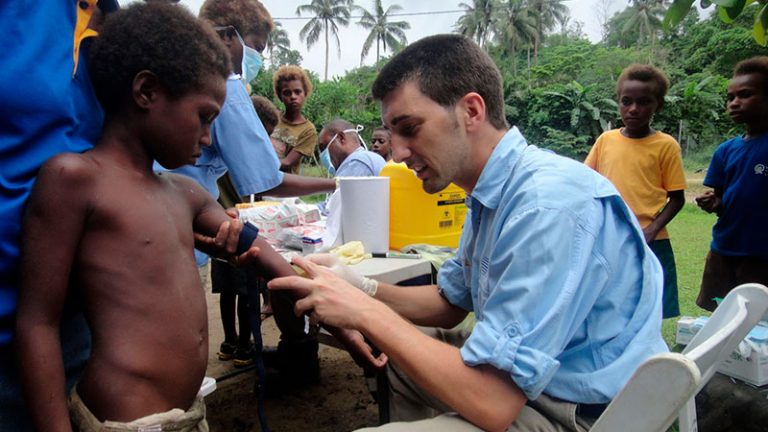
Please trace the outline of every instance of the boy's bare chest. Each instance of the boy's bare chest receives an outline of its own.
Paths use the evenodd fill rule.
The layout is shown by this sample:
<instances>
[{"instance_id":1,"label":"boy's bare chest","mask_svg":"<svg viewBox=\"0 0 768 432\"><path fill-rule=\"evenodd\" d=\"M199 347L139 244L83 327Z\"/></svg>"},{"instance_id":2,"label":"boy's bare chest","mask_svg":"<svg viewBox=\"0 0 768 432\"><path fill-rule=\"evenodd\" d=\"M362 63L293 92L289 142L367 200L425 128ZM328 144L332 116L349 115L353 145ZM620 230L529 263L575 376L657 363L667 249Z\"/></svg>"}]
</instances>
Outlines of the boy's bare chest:
<instances>
[{"instance_id":1,"label":"boy's bare chest","mask_svg":"<svg viewBox=\"0 0 768 432\"><path fill-rule=\"evenodd\" d=\"M111 236L113 241L119 241L127 246L133 244L143 244L145 248L150 246L154 249L176 248L180 246L191 247L193 243L192 222L194 216L191 207L182 194L165 185L146 182L131 182L118 176L113 181L107 182L96 191L92 200L92 209L86 222L87 230L96 237Z\"/></svg>"}]
</instances>

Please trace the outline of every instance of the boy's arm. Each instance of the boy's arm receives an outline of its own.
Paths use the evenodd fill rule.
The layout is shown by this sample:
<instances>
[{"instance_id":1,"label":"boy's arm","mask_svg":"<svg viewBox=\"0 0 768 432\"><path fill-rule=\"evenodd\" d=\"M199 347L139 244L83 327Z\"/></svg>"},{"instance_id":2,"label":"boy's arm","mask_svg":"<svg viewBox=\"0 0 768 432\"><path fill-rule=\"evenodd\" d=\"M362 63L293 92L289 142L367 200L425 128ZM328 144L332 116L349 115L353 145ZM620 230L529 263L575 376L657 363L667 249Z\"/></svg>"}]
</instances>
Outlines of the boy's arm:
<instances>
[{"instance_id":1,"label":"boy's arm","mask_svg":"<svg viewBox=\"0 0 768 432\"><path fill-rule=\"evenodd\" d=\"M655 239L658 232L662 229L677 215L684 205L685 202L684 191L682 190L668 192L668 201L664 208L654 220L647 226L643 230L646 243L650 244Z\"/></svg>"},{"instance_id":2,"label":"boy's arm","mask_svg":"<svg viewBox=\"0 0 768 432\"><path fill-rule=\"evenodd\" d=\"M280 170L287 173L291 172L293 167L299 164L301 160L302 154L297 151L297 150L292 148L284 158L280 162Z\"/></svg>"},{"instance_id":3,"label":"boy's arm","mask_svg":"<svg viewBox=\"0 0 768 432\"><path fill-rule=\"evenodd\" d=\"M59 323L67 294L71 268L88 214L88 199L91 181L87 168L87 163L80 155L62 155L51 160L40 170L34 189L27 204L23 226L21 273L21 285L16 322L16 350L24 393L37 430L54 431L71 431L65 391L65 377L60 342Z\"/></svg>"}]
</instances>

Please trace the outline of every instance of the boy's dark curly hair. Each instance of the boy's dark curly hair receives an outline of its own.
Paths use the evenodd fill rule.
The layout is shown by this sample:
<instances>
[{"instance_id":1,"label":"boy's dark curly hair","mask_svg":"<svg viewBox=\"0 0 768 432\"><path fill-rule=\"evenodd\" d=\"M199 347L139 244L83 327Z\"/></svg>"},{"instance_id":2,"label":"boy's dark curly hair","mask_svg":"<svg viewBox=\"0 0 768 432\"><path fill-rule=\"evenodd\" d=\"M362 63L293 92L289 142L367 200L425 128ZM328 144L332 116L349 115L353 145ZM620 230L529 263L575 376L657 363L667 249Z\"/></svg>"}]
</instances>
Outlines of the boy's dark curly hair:
<instances>
[{"instance_id":1,"label":"boy's dark curly hair","mask_svg":"<svg viewBox=\"0 0 768 432\"><path fill-rule=\"evenodd\" d=\"M283 83L288 81L299 80L302 82L306 99L310 96L313 90L313 86L309 77L305 70L298 66L294 65L283 65L273 74L273 86L276 97L280 100L280 88Z\"/></svg>"},{"instance_id":2,"label":"boy's dark curly hair","mask_svg":"<svg viewBox=\"0 0 768 432\"><path fill-rule=\"evenodd\" d=\"M266 130L269 132L275 128L279 122L280 113L276 106L271 101L265 97L257 95L251 95L251 99L257 114Z\"/></svg>"},{"instance_id":3,"label":"boy's dark curly hair","mask_svg":"<svg viewBox=\"0 0 768 432\"><path fill-rule=\"evenodd\" d=\"M231 70L229 53L212 27L195 17L183 7L159 2L149 3L137 3L108 16L100 35L94 42L90 52L89 69L96 95L107 113L115 112L122 107L131 90L132 82L137 73L144 70L150 71L156 75L162 87L171 98L178 98L192 90L200 88L205 78L213 74L226 78Z\"/></svg>"},{"instance_id":4,"label":"boy's dark curly hair","mask_svg":"<svg viewBox=\"0 0 768 432\"><path fill-rule=\"evenodd\" d=\"M623 83L628 80L644 82L652 82L655 84L654 95L658 104L657 111L663 107L664 103L664 98L670 86L669 80L664 72L653 66L645 64L632 64L623 70L618 79L616 86L616 94L619 98Z\"/></svg>"},{"instance_id":5,"label":"boy's dark curly hair","mask_svg":"<svg viewBox=\"0 0 768 432\"><path fill-rule=\"evenodd\" d=\"M768 95L768 56L756 56L742 61L737 64L734 69L734 77L742 75L755 74L760 74L763 78L763 89Z\"/></svg>"},{"instance_id":6,"label":"boy's dark curly hair","mask_svg":"<svg viewBox=\"0 0 768 432\"><path fill-rule=\"evenodd\" d=\"M266 37L275 27L270 14L260 1L256 0L207 0L202 6L199 14L200 18L210 21L215 26L233 26L242 37L251 33L255 33Z\"/></svg>"}]
</instances>

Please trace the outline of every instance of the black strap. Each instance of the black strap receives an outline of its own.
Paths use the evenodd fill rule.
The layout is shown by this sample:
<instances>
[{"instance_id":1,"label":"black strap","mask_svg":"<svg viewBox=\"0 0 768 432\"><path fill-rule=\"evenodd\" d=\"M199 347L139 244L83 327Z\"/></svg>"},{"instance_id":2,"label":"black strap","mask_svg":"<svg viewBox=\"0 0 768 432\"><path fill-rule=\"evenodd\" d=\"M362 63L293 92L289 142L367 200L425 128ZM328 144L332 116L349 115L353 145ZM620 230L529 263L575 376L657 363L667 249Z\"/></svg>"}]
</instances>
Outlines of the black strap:
<instances>
[{"instance_id":1,"label":"black strap","mask_svg":"<svg viewBox=\"0 0 768 432\"><path fill-rule=\"evenodd\" d=\"M246 269L247 275L246 281L249 317L250 322L254 339L254 361L258 378L254 389L257 395L257 410L260 426L262 432L270 432L268 425L264 406L266 378L266 370L263 360L263 343L261 329L261 314L260 291L263 279L250 268Z\"/></svg>"},{"instance_id":2,"label":"black strap","mask_svg":"<svg viewBox=\"0 0 768 432\"><path fill-rule=\"evenodd\" d=\"M577 403L576 414L581 417L585 417L595 419L599 418L605 410L609 404L580 404L582 403L578 404Z\"/></svg>"}]
</instances>

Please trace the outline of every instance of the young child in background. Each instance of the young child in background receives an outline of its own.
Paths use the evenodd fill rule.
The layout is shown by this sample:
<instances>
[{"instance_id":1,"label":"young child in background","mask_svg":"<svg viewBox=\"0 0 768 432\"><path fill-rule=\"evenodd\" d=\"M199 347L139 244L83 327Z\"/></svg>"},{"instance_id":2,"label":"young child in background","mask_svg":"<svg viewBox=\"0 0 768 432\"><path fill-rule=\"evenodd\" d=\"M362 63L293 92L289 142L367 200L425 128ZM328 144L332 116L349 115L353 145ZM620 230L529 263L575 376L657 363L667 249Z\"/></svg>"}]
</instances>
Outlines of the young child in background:
<instances>
[{"instance_id":1,"label":"young child in background","mask_svg":"<svg viewBox=\"0 0 768 432\"><path fill-rule=\"evenodd\" d=\"M258 95L251 95L251 98L253 105L267 132L271 135L279 122L280 116L280 112L268 98ZM281 158L285 152L285 143L274 138L270 137L274 149L279 158Z\"/></svg>"},{"instance_id":2,"label":"young child in background","mask_svg":"<svg viewBox=\"0 0 768 432\"><path fill-rule=\"evenodd\" d=\"M244 367L253 363L254 346L251 339L252 331L249 318L249 307L258 307L258 305L249 305L247 285L252 284L260 286L265 300L262 310L267 314L271 314L268 297L262 278L252 273L247 269L238 268L226 260L214 259L211 263L211 272L212 292L220 294L220 311L225 340L221 344L217 356L222 361L234 360L234 367ZM279 112L275 106L266 98L254 95L250 97L267 134L271 134L278 122ZM217 181L220 193L218 201L225 208L233 208L239 203L246 202L237 192L229 175L227 174Z\"/></svg>"},{"instance_id":3,"label":"young child in background","mask_svg":"<svg viewBox=\"0 0 768 432\"><path fill-rule=\"evenodd\" d=\"M299 173L302 156L311 157L315 150L318 135L314 124L303 116L302 109L305 102L312 92L312 84L307 74L301 67L292 65L283 65L275 73L273 79L274 93L285 106L285 110L280 117L279 122L272 136L286 145L285 150L281 156L281 170L295 174Z\"/></svg>"},{"instance_id":4,"label":"young child in background","mask_svg":"<svg viewBox=\"0 0 768 432\"><path fill-rule=\"evenodd\" d=\"M768 285L768 230L765 225L768 218L768 127L768 56L757 56L737 64L727 91L727 111L735 123L745 125L746 133L731 139L719 145L714 154L704 180L704 185L713 188L696 198L697 205L708 212L715 212L719 217L712 230L711 249L707 257L697 303L700 307L712 311L717 307L714 298L722 298L733 288L743 283L756 282Z\"/></svg>"},{"instance_id":5,"label":"young child in background","mask_svg":"<svg viewBox=\"0 0 768 432\"><path fill-rule=\"evenodd\" d=\"M388 129L384 127L377 127L373 132L371 140L371 150L383 157L386 162L390 161L392 157L391 152L391 135Z\"/></svg>"},{"instance_id":6,"label":"young child in background","mask_svg":"<svg viewBox=\"0 0 768 432\"><path fill-rule=\"evenodd\" d=\"M686 182L683 169L680 145L669 135L653 129L650 124L655 113L662 109L669 82L665 74L651 65L633 64L626 68L619 77L616 88L620 114L624 127L603 133L597 140L587 156L585 163L609 179L618 190L639 221L648 244L662 265L664 276L663 303L663 319L680 315L679 309L676 266L673 251L666 226L683 207L685 200L684 193Z\"/></svg>"},{"instance_id":7,"label":"young child in background","mask_svg":"<svg viewBox=\"0 0 768 432\"><path fill-rule=\"evenodd\" d=\"M108 17L100 36L92 45L90 68L94 89L105 111L103 135L94 149L81 154L67 153L51 158L42 168L27 205L23 232L22 287L17 318L17 353L27 400L38 431L70 431L71 423L79 430L166 430L207 431L204 403L198 393L207 367L208 333L206 303L193 252L195 246L213 254L252 263L266 278L296 273L265 241L227 215L222 207L193 180L176 174L152 172L153 159L170 168L192 163L211 142L210 127L225 100L226 79L230 72L229 55L214 31L183 8L160 3L137 3ZM59 325L63 303L81 300L92 333L93 349L84 373L67 400L59 339ZM249 251L234 258L233 252Z\"/></svg>"}]
</instances>

